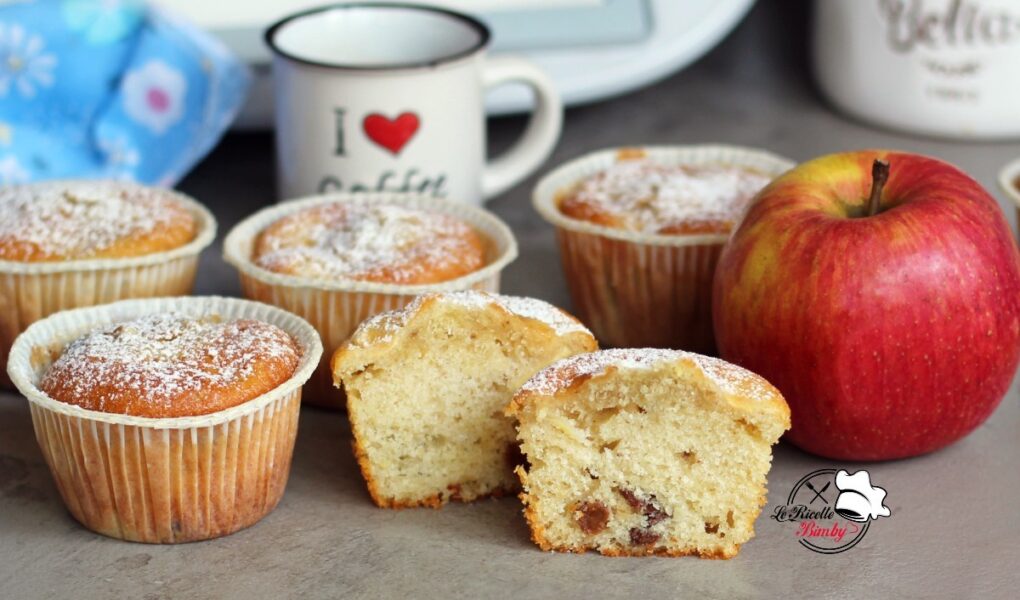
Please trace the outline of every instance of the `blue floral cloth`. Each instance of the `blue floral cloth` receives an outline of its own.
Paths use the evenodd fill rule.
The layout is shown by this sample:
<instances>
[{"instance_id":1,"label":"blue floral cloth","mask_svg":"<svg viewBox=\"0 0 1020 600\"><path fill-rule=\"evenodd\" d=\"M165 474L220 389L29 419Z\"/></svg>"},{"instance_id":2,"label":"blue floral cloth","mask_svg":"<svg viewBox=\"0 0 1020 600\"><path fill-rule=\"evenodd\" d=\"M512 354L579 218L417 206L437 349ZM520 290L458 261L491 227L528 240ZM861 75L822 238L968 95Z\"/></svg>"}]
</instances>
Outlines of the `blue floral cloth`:
<instances>
[{"instance_id":1,"label":"blue floral cloth","mask_svg":"<svg viewBox=\"0 0 1020 600\"><path fill-rule=\"evenodd\" d=\"M242 106L250 79L248 71L217 39L165 11L131 0L9 0L0 6L0 184L59 178L116 178L171 187L215 145Z\"/></svg>"}]
</instances>

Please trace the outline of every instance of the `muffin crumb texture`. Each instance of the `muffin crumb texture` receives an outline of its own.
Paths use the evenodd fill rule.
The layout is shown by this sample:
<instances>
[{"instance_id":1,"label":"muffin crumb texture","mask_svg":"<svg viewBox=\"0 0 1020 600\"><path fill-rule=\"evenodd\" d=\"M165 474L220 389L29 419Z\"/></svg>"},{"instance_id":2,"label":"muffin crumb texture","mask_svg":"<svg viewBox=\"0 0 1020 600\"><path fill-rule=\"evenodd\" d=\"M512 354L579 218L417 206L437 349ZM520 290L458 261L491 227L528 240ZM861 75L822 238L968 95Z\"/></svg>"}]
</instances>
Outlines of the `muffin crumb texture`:
<instances>
[{"instance_id":1,"label":"muffin crumb texture","mask_svg":"<svg viewBox=\"0 0 1020 600\"><path fill-rule=\"evenodd\" d=\"M198 223L189 210L166 191L123 182L95 181L56 181L4 187L0 193L0 260L34 262L97 258L125 258L169 250L186 245L194 239L197 233Z\"/></svg>"},{"instance_id":2,"label":"muffin crumb texture","mask_svg":"<svg viewBox=\"0 0 1020 600\"><path fill-rule=\"evenodd\" d=\"M382 315L365 323L347 344L335 353L332 363L335 381L345 389L357 458L374 502L382 507L440 506L452 500L465 501L517 491L520 485L512 470L522 461L513 424L503 413L518 387L539 370L561 358L595 349L595 340L580 323L553 306L537 300L504 297L477 292L424 295L404 309Z\"/></svg>"},{"instance_id":3,"label":"muffin crumb texture","mask_svg":"<svg viewBox=\"0 0 1020 600\"><path fill-rule=\"evenodd\" d=\"M442 282L468 274L482 268L486 261L486 247L482 236L469 225L454 216L388 204L359 204L331 203L305 209L282 218L262 231L256 240L253 259L257 265L270 271L318 279L336 278L410 285Z\"/></svg>"},{"instance_id":4,"label":"muffin crumb texture","mask_svg":"<svg viewBox=\"0 0 1020 600\"><path fill-rule=\"evenodd\" d=\"M647 159L621 160L607 168L584 179L562 197L558 204L560 211L569 217L615 228L644 233L673 234L723 233L729 231L739 220L753 197L772 179L768 176L748 168L723 165L666 165Z\"/></svg>"},{"instance_id":5,"label":"muffin crumb texture","mask_svg":"<svg viewBox=\"0 0 1020 600\"><path fill-rule=\"evenodd\" d=\"M49 368L41 380L40 389L53 399L97 411L147 417L175 417L207 414L227 409L270 391L290 378L299 363L300 352L294 338L276 326L251 319L222 321L212 318L197 319L173 314L162 314L144 317L105 327L73 341Z\"/></svg>"},{"instance_id":6,"label":"muffin crumb texture","mask_svg":"<svg viewBox=\"0 0 1020 600\"><path fill-rule=\"evenodd\" d=\"M789 426L789 410L779 393L760 377L723 361L681 351L638 349L604 351L567 358L540 372L522 387L508 411L519 420L519 437L528 464L517 469L525 489L521 495L534 540L542 549L573 552L592 550L608 555L692 555L715 558L731 558L754 533L753 524L766 500L766 478L771 462L771 447Z\"/></svg>"}]
</instances>

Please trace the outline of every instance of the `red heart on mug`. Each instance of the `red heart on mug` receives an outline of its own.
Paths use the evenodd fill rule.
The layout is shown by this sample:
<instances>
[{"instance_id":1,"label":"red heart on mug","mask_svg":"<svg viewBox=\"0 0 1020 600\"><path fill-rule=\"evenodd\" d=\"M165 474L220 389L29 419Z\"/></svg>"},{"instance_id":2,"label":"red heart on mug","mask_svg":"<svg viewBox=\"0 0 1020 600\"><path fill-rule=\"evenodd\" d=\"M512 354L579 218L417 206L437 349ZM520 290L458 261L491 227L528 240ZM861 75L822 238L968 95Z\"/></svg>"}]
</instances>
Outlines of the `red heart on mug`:
<instances>
[{"instance_id":1,"label":"red heart on mug","mask_svg":"<svg viewBox=\"0 0 1020 600\"><path fill-rule=\"evenodd\" d=\"M390 119L380 113L373 113L366 116L363 121L363 129L368 138L378 145L397 155L418 130L420 123L418 116L412 112L404 112L394 119Z\"/></svg>"}]
</instances>

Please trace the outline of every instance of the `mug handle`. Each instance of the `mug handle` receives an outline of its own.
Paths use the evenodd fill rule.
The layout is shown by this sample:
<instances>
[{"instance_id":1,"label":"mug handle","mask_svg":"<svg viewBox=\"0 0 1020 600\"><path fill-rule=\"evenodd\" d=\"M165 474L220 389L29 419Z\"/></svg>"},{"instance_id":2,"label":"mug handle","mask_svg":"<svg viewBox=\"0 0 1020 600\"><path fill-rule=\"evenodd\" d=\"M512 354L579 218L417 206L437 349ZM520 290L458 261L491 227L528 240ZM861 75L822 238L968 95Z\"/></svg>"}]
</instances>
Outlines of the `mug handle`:
<instances>
[{"instance_id":1,"label":"mug handle","mask_svg":"<svg viewBox=\"0 0 1020 600\"><path fill-rule=\"evenodd\" d=\"M536 170L549 157L557 142L562 128L563 110L559 95L553 83L543 71L529 61L514 57L498 57L487 60L483 68L483 87L489 89L510 82L526 83L535 92L536 104L522 137L506 152L487 163L482 174L482 197L488 199L506 190Z\"/></svg>"}]
</instances>

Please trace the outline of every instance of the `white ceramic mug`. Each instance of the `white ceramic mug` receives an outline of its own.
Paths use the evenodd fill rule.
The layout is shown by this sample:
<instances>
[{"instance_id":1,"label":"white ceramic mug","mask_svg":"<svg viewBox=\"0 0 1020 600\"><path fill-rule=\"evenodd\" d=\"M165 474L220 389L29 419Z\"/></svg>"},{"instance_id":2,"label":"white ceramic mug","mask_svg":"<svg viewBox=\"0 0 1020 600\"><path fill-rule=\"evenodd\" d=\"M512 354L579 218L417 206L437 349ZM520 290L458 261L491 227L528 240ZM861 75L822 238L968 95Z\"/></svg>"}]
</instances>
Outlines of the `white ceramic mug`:
<instances>
[{"instance_id":1,"label":"white ceramic mug","mask_svg":"<svg viewBox=\"0 0 1020 600\"><path fill-rule=\"evenodd\" d=\"M813 65L820 88L837 107L852 115L881 126L923 134L964 139L1001 139L1020 138L1020 13L1020 2L1013 0L815 0L813 34Z\"/></svg>"},{"instance_id":2,"label":"white ceramic mug","mask_svg":"<svg viewBox=\"0 0 1020 600\"><path fill-rule=\"evenodd\" d=\"M273 52L278 186L281 200L332 191L418 192L476 204L509 188L539 167L556 145L562 122L562 106L552 82L532 63L512 57L486 58L485 53L491 35L486 26L472 17L446 10L420 6L372 3L322 7L286 17L266 30L266 41ZM505 154L486 162L484 95L486 89L509 82L523 82L535 91L536 106L521 140Z\"/></svg>"}]
</instances>

